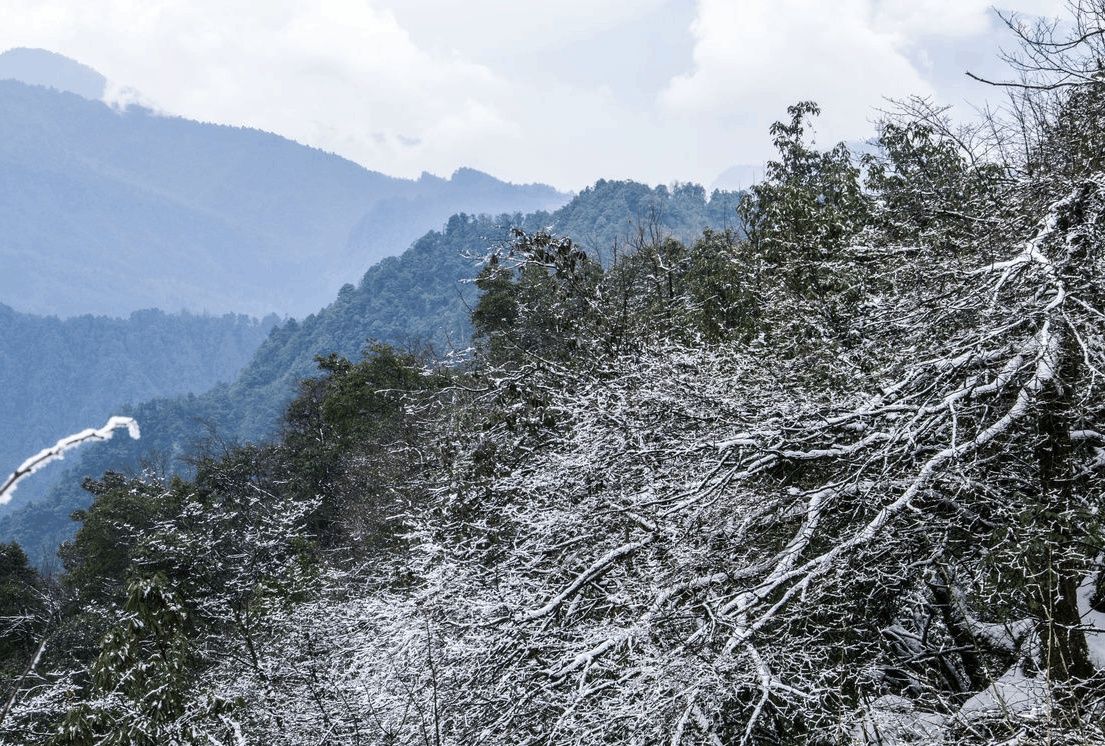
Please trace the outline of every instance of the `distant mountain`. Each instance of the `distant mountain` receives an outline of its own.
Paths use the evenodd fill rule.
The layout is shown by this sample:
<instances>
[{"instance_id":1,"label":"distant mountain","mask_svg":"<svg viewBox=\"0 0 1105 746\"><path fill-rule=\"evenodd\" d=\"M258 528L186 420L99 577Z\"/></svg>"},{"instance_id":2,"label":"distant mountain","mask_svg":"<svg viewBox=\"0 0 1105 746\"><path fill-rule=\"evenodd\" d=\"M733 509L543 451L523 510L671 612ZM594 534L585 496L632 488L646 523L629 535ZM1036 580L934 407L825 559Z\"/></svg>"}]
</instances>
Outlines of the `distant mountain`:
<instances>
[{"instance_id":1,"label":"distant mountain","mask_svg":"<svg viewBox=\"0 0 1105 746\"><path fill-rule=\"evenodd\" d=\"M508 212L530 212L557 207L567 202L568 198L549 199L541 205L541 188L523 187L503 182L477 170L462 167L448 180L424 172L417 182L417 189L409 193L383 198L372 205L352 229L348 243L351 261L361 260L357 266L366 266L365 257L377 257L396 253L392 247L407 246L424 231L415 236L409 236L409 225L425 225L427 230L440 228L451 215L462 213L477 215L492 215ZM525 194L532 194L531 204L518 204L519 189Z\"/></svg>"},{"instance_id":2,"label":"distant mountain","mask_svg":"<svg viewBox=\"0 0 1105 746\"><path fill-rule=\"evenodd\" d=\"M651 230L692 242L706 228L736 228L737 193L716 191L710 195L697 185L652 188L633 182L600 181L554 212L477 217L455 214L441 230L427 233L400 256L384 259L366 272L358 285L344 285L330 304L300 321L291 320L274 329L235 381L197 396L160 398L119 411L137 417L144 434L139 442L121 438L86 449L58 487L40 499L33 481L21 494L22 505L0 520L0 541L19 540L37 562L47 561L57 544L73 532L70 512L87 504L90 497L79 488L81 477L110 471L136 471L149 466L162 470L180 469L183 457L218 450L226 443L264 440L277 433L284 408L296 392L297 382L316 373L315 356L336 353L357 360L371 340L415 348L430 346L439 353L467 347L471 333L468 316L478 294L470 281L479 272L481 258L492 247L507 244L511 227L551 231L576 238L590 253L609 256L612 245L629 247L640 229Z\"/></svg>"},{"instance_id":3,"label":"distant mountain","mask_svg":"<svg viewBox=\"0 0 1105 746\"><path fill-rule=\"evenodd\" d=\"M716 189L729 190L744 190L764 179L766 163L759 164L740 164L731 166L721 173L714 181L712 187Z\"/></svg>"},{"instance_id":4,"label":"distant mountain","mask_svg":"<svg viewBox=\"0 0 1105 746\"><path fill-rule=\"evenodd\" d=\"M90 100L100 100L105 94L107 81L105 77L93 69L67 57L43 49L23 48L12 48L0 54L0 80L16 80L27 84L47 87L60 91L72 93Z\"/></svg>"},{"instance_id":5,"label":"distant mountain","mask_svg":"<svg viewBox=\"0 0 1105 746\"><path fill-rule=\"evenodd\" d=\"M719 174L712 183L711 188L722 190L746 190L765 179L767 171L767 162L763 161L757 164L743 163L730 166ZM876 154L880 151L876 144L875 132L867 139L848 140L844 143L853 156L858 157L869 154Z\"/></svg>"},{"instance_id":6,"label":"distant mountain","mask_svg":"<svg viewBox=\"0 0 1105 746\"><path fill-rule=\"evenodd\" d=\"M99 426L122 404L210 389L214 384L233 380L279 320L274 315L260 321L240 315L208 316L185 313L169 314L154 310L133 312L127 319L85 316L63 320L20 313L0 304L0 462L0 472L8 473L27 457L72 432L94 425ZM35 484L42 485L42 478L36 475Z\"/></svg>"},{"instance_id":7,"label":"distant mountain","mask_svg":"<svg viewBox=\"0 0 1105 746\"><path fill-rule=\"evenodd\" d=\"M347 160L262 131L193 122L133 106L121 111L71 93L4 79L0 83L0 257L0 301L23 311L64 316L91 313L121 316L143 307L303 315L325 304L350 275L388 255L396 255L427 230L440 226L456 211L529 211L559 207L569 198L548 186L507 184L474 171L460 170L449 180L426 176L418 180L397 179L365 169ZM8 53L10 70L25 55Z\"/></svg>"}]
</instances>

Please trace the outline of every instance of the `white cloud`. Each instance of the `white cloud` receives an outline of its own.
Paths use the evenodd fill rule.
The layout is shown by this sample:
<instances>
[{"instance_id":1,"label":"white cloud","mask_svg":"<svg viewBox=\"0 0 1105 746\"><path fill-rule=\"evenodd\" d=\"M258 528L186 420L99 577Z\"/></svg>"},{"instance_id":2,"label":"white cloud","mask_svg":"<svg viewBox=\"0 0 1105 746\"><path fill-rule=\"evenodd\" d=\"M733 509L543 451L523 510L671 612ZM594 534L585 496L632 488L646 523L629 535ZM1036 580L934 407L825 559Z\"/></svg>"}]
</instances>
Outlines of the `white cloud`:
<instances>
[{"instance_id":1,"label":"white cloud","mask_svg":"<svg viewBox=\"0 0 1105 746\"><path fill-rule=\"evenodd\" d=\"M674 76L658 100L670 113L707 122L703 137L730 139L734 161L755 162L771 154L767 126L784 116L787 104L808 99L820 102L824 113L816 125L822 144L867 137L885 101L913 95L941 97L942 92L962 89L960 68L947 80L934 79L934 73L947 70L948 64L934 65L925 47L938 44L944 54L984 42L989 49L998 21L988 0L701 0L692 29L695 39L693 68L685 74ZM1056 13L1061 0L1028 0L1016 3L1018 11L1045 15Z\"/></svg>"},{"instance_id":2,"label":"white cloud","mask_svg":"<svg viewBox=\"0 0 1105 746\"><path fill-rule=\"evenodd\" d=\"M982 36L998 29L1001 23L994 11L1005 13L1011 12L1024 17L1062 17L1065 13L1067 0L967 0L876 0L873 10L873 25L881 30L900 33L904 44L924 43L926 37L938 37L946 39L962 39Z\"/></svg>"},{"instance_id":3,"label":"white cloud","mask_svg":"<svg viewBox=\"0 0 1105 746\"><path fill-rule=\"evenodd\" d=\"M453 55L433 55L419 48L391 12L357 0L322 0L308 4L274 0L264 3L219 0L76 3L56 1L10 2L0 3L0 12L7 21L0 30L0 48L18 45L40 46L61 51L97 68L113 82L113 92L132 87L162 110L204 120L261 127L308 143L340 151L371 166L396 173L417 174L423 166L415 162L419 149L462 148L478 139L513 135L518 129L496 103L509 97L510 85L490 68ZM425 146L402 145L402 140L430 143Z\"/></svg>"},{"instance_id":4,"label":"white cloud","mask_svg":"<svg viewBox=\"0 0 1105 746\"><path fill-rule=\"evenodd\" d=\"M819 127L823 141L863 137L882 97L947 92L951 74L962 77L958 59L950 67L944 54L993 44L995 22L983 0L697 0L693 27L685 28L692 0L313 0L0 0L0 47L38 46L64 53L105 73L118 99L147 101L168 112L202 120L263 128L341 154L377 170L411 177L426 169L443 175L466 164L518 181L544 181L576 189L600 177L709 181L731 163L757 163L771 154L767 128L796 99L815 98L826 110ZM1030 12L1053 13L1061 0L1011 0ZM656 39L687 38L658 52Z\"/></svg>"},{"instance_id":5,"label":"white cloud","mask_svg":"<svg viewBox=\"0 0 1105 746\"><path fill-rule=\"evenodd\" d=\"M442 175L468 164L517 181L541 180L576 189L604 175L671 180L671 162L645 163L640 155L661 136L651 115L622 102L605 80L585 89L557 80L558 50L633 18L672 0L613 0L595 5L588 0L535 3L494 0L473 4L428 0L322 0L316 2L229 0L0 0L0 47L37 46L58 51L94 67L110 79L110 96L118 102L139 101L170 113L206 121L258 127L347 156L371 168L398 175L415 176L425 169ZM541 63L523 70L510 59L523 52Z\"/></svg>"},{"instance_id":6,"label":"white cloud","mask_svg":"<svg viewBox=\"0 0 1105 746\"><path fill-rule=\"evenodd\" d=\"M932 35L957 38L975 36L989 32L993 22L991 10L993 3L989 0L911 0L905 3L898 0L880 0L871 10L871 23L874 28L899 35L902 43L907 44L919 37Z\"/></svg>"},{"instance_id":7,"label":"white cloud","mask_svg":"<svg viewBox=\"0 0 1105 746\"><path fill-rule=\"evenodd\" d=\"M757 142L758 152L745 154L750 158L767 153L767 126L785 114L785 107L798 100L812 99L820 102L825 113L819 125L829 139L850 139L867 133L874 108L886 97L933 93L933 88L906 55L906 47L918 21L910 15L884 12L868 0L839 0L830 4L814 0L748 0L736 4L727 0L701 0L693 29L696 39L693 71L674 78L661 96L662 103L675 113L728 122L739 140Z\"/></svg>"},{"instance_id":8,"label":"white cloud","mask_svg":"<svg viewBox=\"0 0 1105 746\"><path fill-rule=\"evenodd\" d=\"M500 58L505 55L554 49L634 19L671 0L481 0L477 2L444 2L440 0L380 0L420 41L436 49L457 50L475 59Z\"/></svg>"}]
</instances>

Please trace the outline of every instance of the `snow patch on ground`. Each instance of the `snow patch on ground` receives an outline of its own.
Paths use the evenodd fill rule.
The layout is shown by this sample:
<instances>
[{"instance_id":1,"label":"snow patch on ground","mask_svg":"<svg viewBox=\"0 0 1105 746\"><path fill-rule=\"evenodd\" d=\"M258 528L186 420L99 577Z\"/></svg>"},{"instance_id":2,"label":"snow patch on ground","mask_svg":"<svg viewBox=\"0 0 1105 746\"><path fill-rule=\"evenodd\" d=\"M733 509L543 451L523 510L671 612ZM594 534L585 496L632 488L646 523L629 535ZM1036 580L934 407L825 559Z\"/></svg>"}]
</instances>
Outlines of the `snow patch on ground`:
<instances>
[{"instance_id":1,"label":"snow patch on ground","mask_svg":"<svg viewBox=\"0 0 1105 746\"><path fill-rule=\"evenodd\" d=\"M887 746L899 746L938 743L944 733L946 717L937 713L918 711L910 700L897 695L885 695L872 702L867 713L856 729L853 739L855 744Z\"/></svg>"},{"instance_id":2,"label":"snow patch on ground","mask_svg":"<svg viewBox=\"0 0 1105 746\"><path fill-rule=\"evenodd\" d=\"M1049 689L1043 676L1031 678L1022 673L1019 665L1015 665L985 689L967 700L962 706L957 716L960 720L969 721L978 717L1007 714L1024 714L1048 709L1050 700Z\"/></svg>"},{"instance_id":3,"label":"snow patch on ground","mask_svg":"<svg viewBox=\"0 0 1105 746\"><path fill-rule=\"evenodd\" d=\"M1081 620L1085 628L1086 641L1088 645L1090 659L1095 668L1099 671L1105 669L1105 613L1097 611L1092 608L1091 603L1097 579L1100 571L1088 574L1079 586L1077 594L1078 607Z\"/></svg>"}]
</instances>

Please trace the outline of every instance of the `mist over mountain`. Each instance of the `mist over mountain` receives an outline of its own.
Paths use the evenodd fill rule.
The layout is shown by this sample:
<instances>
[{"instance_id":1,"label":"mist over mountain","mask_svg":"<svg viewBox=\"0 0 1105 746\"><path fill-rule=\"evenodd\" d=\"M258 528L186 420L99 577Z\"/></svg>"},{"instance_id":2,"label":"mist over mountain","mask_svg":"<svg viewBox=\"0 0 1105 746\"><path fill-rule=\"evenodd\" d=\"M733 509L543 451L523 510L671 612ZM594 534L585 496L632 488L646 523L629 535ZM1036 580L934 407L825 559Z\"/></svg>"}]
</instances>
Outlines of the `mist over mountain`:
<instances>
[{"instance_id":1,"label":"mist over mountain","mask_svg":"<svg viewBox=\"0 0 1105 746\"><path fill-rule=\"evenodd\" d=\"M557 207L568 198L547 185L511 185L465 168L450 178L399 179L373 172L343 158L258 130L201 123L163 115L135 106L120 110L71 92L0 79L0 221L7 227L0 248L0 300L21 311L67 316L88 313L122 316L140 307L302 315L323 305L346 279L384 256L400 253L414 239L458 211L529 211ZM76 85L78 68L58 64L52 77L40 54L16 50L6 55L7 74L90 94L89 85Z\"/></svg>"}]
</instances>

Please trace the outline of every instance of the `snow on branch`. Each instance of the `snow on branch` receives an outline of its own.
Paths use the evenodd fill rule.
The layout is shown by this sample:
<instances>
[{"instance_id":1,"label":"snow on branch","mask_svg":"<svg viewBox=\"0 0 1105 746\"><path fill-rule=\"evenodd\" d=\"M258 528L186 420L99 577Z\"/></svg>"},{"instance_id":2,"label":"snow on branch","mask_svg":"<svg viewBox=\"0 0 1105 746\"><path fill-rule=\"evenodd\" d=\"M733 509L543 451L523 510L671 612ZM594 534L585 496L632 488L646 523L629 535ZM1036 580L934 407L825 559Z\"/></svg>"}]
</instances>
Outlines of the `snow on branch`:
<instances>
[{"instance_id":1,"label":"snow on branch","mask_svg":"<svg viewBox=\"0 0 1105 746\"><path fill-rule=\"evenodd\" d=\"M130 437L136 440L140 438L140 429L137 421L130 417L111 416L104 426L98 429L89 428L61 439L56 443L24 461L0 486L0 504L9 503L19 482L54 461L62 459L67 451L74 449L85 443L92 441L105 441L111 439L116 429L125 428Z\"/></svg>"}]
</instances>

